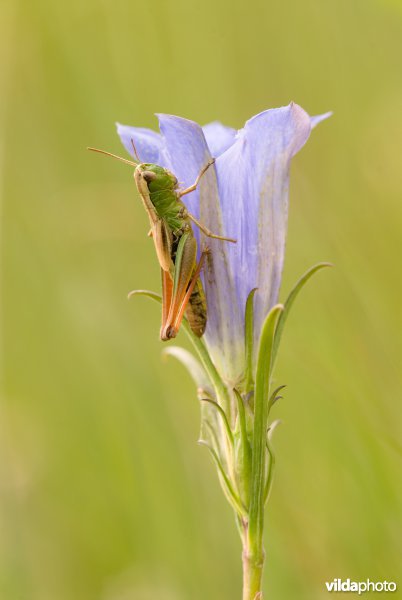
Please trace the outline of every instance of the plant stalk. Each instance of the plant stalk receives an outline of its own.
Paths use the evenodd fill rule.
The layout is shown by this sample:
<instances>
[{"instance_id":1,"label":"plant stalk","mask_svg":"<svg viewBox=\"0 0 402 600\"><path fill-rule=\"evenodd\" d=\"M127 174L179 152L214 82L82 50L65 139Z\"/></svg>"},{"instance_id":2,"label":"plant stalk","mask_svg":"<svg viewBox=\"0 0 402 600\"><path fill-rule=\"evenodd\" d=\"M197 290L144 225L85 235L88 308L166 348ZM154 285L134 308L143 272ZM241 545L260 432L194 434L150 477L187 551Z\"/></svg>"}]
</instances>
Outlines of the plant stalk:
<instances>
[{"instance_id":1,"label":"plant stalk","mask_svg":"<svg viewBox=\"0 0 402 600\"><path fill-rule=\"evenodd\" d=\"M262 589L262 577L264 565L265 555L264 549L262 545L257 552L251 552L247 534L246 535L246 541L244 545L242 558L243 562L243 600L263 600Z\"/></svg>"}]
</instances>

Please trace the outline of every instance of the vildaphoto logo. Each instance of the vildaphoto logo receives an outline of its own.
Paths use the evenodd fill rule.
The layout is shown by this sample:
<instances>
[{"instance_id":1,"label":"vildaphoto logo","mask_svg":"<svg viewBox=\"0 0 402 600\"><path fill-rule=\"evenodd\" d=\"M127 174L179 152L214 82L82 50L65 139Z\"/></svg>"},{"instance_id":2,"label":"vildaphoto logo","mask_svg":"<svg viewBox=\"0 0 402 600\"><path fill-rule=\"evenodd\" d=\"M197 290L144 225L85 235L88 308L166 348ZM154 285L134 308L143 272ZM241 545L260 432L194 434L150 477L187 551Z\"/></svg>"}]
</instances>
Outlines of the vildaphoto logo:
<instances>
[{"instance_id":1,"label":"vildaphoto logo","mask_svg":"<svg viewBox=\"0 0 402 600\"><path fill-rule=\"evenodd\" d=\"M368 591L381 592L393 592L397 590L397 584L394 582L383 581L379 582L373 582L369 580L356 582L349 579L343 580L337 578L332 581L325 583L328 592L357 592L359 595Z\"/></svg>"}]
</instances>

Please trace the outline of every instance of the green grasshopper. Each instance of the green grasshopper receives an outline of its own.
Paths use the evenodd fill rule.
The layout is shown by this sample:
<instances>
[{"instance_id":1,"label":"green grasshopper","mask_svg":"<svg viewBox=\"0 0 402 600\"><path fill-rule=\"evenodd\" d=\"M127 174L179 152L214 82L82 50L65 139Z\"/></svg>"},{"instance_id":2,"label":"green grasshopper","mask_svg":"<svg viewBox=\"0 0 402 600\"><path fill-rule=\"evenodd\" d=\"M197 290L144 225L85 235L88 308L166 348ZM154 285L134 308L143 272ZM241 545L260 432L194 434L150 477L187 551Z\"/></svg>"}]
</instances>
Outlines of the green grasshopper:
<instances>
[{"instance_id":1,"label":"green grasshopper","mask_svg":"<svg viewBox=\"0 0 402 600\"><path fill-rule=\"evenodd\" d=\"M200 277L205 257L210 252L207 248L202 251L200 259L197 265L197 244L192 227L192 221L208 237L236 243L236 240L214 234L189 213L181 198L196 189L202 176L216 160L212 159L202 168L193 185L181 190L175 175L160 165L148 163L142 163L139 159L132 141L135 156L139 162L131 161L105 151L94 148L87 149L110 156L134 167L134 178L137 188L150 221L151 228L149 234L153 239L162 277L162 323L160 333L161 340L165 341L176 337L185 313L191 329L197 337L201 337L205 331L207 320L207 309L205 295Z\"/></svg>"}]
</instances>

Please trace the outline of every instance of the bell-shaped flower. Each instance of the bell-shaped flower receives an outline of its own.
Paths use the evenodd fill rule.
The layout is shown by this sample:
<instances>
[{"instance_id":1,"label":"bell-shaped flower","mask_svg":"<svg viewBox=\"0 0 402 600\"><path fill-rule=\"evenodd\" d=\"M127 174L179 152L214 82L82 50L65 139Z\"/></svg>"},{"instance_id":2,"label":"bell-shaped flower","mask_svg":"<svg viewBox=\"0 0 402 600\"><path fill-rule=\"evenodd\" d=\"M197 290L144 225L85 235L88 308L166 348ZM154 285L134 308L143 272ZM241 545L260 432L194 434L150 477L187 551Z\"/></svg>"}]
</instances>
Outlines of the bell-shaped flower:
<instances>
[{"instance_id":1,"label":"bell-shaped flower","mask_svg":"<svg viewBox=\"0 0 402 600\"><path fill-rule=\"evenodd\" d=\"M204 339L209 353L220 374L228 384L237 385L245 373L245 354L244 345L246 301L251 291L256 288L254 299L254 347L257 347L263 322L270 310L278 301L284 258L287 224L290 161L306 142L313 127L330 113L312 118L296 103L285 107L267 110L253 117L238 132L215 121L203 127L192 121L176 116L159 114L160 133L141 128L118 125L118 133L128 152L133 155L133 139L140 161L160 164L168 168L174 173L183 187L191 186L202 168L214 156L217 162L203 175L197 190L183 198L187 207L205 226L216 234L236 239L236 244L207 238L194 226L199 250L207 246L211 249L202 276L208 308L208 323Z\"/></svg>"}]
</instances>

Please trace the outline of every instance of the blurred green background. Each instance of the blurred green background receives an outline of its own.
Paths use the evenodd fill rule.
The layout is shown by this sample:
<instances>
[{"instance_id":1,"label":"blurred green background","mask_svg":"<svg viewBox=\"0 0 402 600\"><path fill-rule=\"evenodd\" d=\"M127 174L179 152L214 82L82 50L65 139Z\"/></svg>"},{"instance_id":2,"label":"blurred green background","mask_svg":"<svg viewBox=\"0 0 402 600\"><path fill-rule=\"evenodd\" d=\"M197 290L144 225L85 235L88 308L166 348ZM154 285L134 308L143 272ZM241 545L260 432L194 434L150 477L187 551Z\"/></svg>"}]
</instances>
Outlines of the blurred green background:
<instances>
[{"instance_id":1,"label":"blurred green background","mask_svg":"<svg viewBox=\"0 0 402 600\"><path fill-rule=\"evenodd\" d=\"M135 193L129 168L85 152L87 144L121 152L114 121L156 128L155 111L177 114L205 123L217 119L236 128L262 109L296 101L312 114L333 110L333 118L319 127L293 163L289 233L283 291L312 263L329 259L337 269L319 274L307 288L289 320L277 372L278 383L287 383L286 399L275 410L285 423L276 436L278 469L267 521L266 597L277 600L315 600L329 597L324 582L334 577L398 581L402 591L401 379L402 327L400 262L402 250L402 3L398 0L283 0L259 2L156 0L150 2L93 0L67 2L2 0L0 24L0 143L2 342L0 433L0 598L6 600L217 600L241 598L240 544L231 512L221 492L208 453L197 445L199 414L193 383L179 364L161 359L158 307L141 298L127 303L126 293L134 287L158 289L159 275L152 245L146 237L147 219Z\"/></svg>"}]
</instances>

